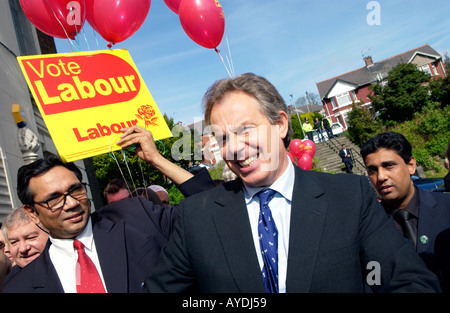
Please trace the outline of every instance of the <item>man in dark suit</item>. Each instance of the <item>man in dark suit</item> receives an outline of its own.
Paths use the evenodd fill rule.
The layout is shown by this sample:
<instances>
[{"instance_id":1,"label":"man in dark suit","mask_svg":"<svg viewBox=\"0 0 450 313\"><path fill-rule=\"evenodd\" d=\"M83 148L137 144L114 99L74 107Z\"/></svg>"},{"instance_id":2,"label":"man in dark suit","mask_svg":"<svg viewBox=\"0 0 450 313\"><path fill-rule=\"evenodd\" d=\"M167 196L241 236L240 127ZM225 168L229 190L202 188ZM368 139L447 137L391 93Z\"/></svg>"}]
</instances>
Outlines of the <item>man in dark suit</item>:
<instances>
[{"instance_id":1,"label":"man in dark suit","mask_svg":"<svg viewBox=\"0 0 450 313\"><path fill-rule=\"evenodd\" d=\"M347 173L351 174L353 173L352 171L353 165L350 153L349 152L346 148L345 144L342 144L342 149L339 150L339 155L341 158L343 163L344 163L346 170Z\"/></svg>"},{"instance_id":2,"label":"man in dark suit","mask_svg":"<svg viewBox=\"0 0 450 313\"><path fill-rule=\"evenodd\" d=\"M413 241L416 250L427 266L431 270L440 278L442 284L448 285L449 282L443 282L444 277L439 269L435 253L435 241L437 236L446 229L450 227L450 194L425 191L415 186L410 178L416 171L416 161L412 153L412 146L402 134L394 132L384 132L373 137L361 146L361 151L371 183L381 198L381 203L388 214L393 215L396 226L405 236ZM403 224L400 216L408 212L408 223ZM447 241L446 250L450 245L450 241Z\"/></svg>"},{"instance_id":3,"label":"man in dark suit","mask_svg":"<svg viewBox=\"0 0 450 313\"><path fill-rule=\"evenodd\" d=\"M79 292L84 286L83 292L92 292L96 286L96 292L140 292L146 275L150 271L156 260L162 247L166 244L173 228L173 222L177 212L177 207L158 206L141 197L134 197L115 202L91 214L91 208L80 170L73 163L63 163L58 157L47 157L20 168L18 174L18 195L31 219L38 225L49 232L50 238L40 256L17 273L7 278L3 292ZM195 176L162 158L157 151L150 132L134 126L124 132L122 142L124 147L134 144L139 144L135 151L142 158L160 170L172 180L186 196L215 186L206 170ZM84 277L80 270L82 266L82 254L79 250L83 250L89 260L84 262L89 268L90 273L96 277L95 286L89 286L82 283Z\"/></svg>"},{"instance_id":4,"label":"man in dark suit","mask_svg":"<svg viewBox=\"0 0 450 313\"><path fill-rule=\"evenodd\" d=\"M375 291L431 292L440 291L437 277L428 270L409 243L403 239L375 197L368 181L360 176L303 171L292 164L285 152L293 135L286 104L273 85L265 79L253 74L244 74L237 77L219 81L209 88L205 96L205 121L211 128L219 144L223 158L238 179L186 199L181 202L176 226L167 246L163 250L157 263L146 281L146 289L151 292L186 292L190 291L211 292L364 292L364 283L367 279Z\"/></svg>"}]
</instances>

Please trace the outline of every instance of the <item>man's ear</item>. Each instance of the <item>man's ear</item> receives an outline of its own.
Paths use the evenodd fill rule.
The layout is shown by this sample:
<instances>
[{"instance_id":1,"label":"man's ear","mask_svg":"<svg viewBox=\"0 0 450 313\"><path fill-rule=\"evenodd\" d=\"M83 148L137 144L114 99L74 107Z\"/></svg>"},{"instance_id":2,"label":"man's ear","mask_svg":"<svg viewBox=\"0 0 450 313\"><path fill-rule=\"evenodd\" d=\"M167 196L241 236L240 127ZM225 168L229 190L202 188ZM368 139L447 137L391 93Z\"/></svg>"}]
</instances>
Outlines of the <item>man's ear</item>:
<instances>
[{"instance_id":1,"label":"man's ear","mask_svg":"<svg viewBox=\"0 0 450 313\"><path fill-rule=\"evenodd\" d=\"M279 130L281 138L285 138L287 134L289 127L289 118L285 111L280 111L279 114L280 115L279 119L276 124L279 125Z\"/></svg>"},{"instance_id":2,"label":"man's ear","mask_svg":"<svg viewBox=\"0 0 450 313\"><path fill-rule=\"evenodd\" d=\"M414 157L412 156L409 162L407 163L409 172L410 175L414 175L414 174L416 171L416 161Z\"/></svg>"},{"instance_id":3,"label":"man's ear","mask_svg":"<svg viewBox=\"0 0 450 313\"><path fill-rule=\"evenodd\" d=\"M23 205L23 208L24 210L33 222L38 225L40 224L40 220L39 219L37 210L32 206L30 205Z\"/></svg>"}]
</instances>

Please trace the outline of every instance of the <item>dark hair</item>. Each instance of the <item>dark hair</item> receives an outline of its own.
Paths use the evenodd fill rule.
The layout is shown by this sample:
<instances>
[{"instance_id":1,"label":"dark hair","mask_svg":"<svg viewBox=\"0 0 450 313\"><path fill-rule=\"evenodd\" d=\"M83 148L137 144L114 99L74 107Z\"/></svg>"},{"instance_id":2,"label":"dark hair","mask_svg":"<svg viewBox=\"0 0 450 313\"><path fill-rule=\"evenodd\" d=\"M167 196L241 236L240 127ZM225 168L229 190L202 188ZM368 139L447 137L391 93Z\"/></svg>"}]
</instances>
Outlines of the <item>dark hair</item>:
<instances>
[{"instance_id":1,"label":"dark hair","mask_svg":"<svg viewBox=\"0 0 450 313\"><path fill-rule=\"evenodd\" d=\"M147 188L140 187L136 189L131 193L131 197L141 196L142 197L149 200L150 201L154 203L152 204L158 205L162 205L162 203L159 197L156 192L147 187Z\"/></svg>"},{"instance_id":2,"label":"dark hair","mask_svg":"<svg viewBox=\"0 0 450 313\"><path fill-rule=\"evenodd\" d=\"M366 156L377 151L382 148L393 150L407 163L411 160L412 156L412 148L409 142L402 134L394 132L385 132L377 135L371 138L362 145L360 152L365 161Z\"/></svg>"},{"instance_id":3,"label":"dark hair","mask_svg":"<svg viewBox=\"0 0 450 313\"><path fill-rule=\"evenodd\" d=\"M210 125L211 121L210 118L212 109L215 103L221 100L228 92L237 91L242 91L258 100L261 105L261 110L267 117L272 125L279 121L280 118L279 111L285 111L288 117L288 131L283 141L286 148L288 147L291 140L293 131L292 129L290 115L284 100L275 87L266 79L251 73L246 73L236 77L217 81L208 89L204 96L203 101L206 125Z\"/></svg>"},{"instance_id":4,"label":"dark hair","mask_svg":"<svg viewBox=\"0 0 450 313\"><path fill-rule=\"evenodd\" d=\"M30 164L25 165L19 168L17 178L17 190L18 196L21 202L25 205L34 205L34 195L29 188L30 179L34 177L45 173L51 169L57 166L61 166L66 168L74 173L81 183L82 179L82 174L78 167L73 163L64 163L59 157L52 155L39 159L34 162Z\"/></svg>"},{"instance_id":5,"label":"dark hair","mask_svg":"<svg viewBox=\"0 0 450 313\"><path fill-rule=\"evenodd\" d=\"M103 193L106 199L108 194L114 194L118 192L118 191L122 189L127 189L129 192L129 188L127 184L124 179L118 178L114 178L108 183L103 192Z\"/></svg>"}]
</instances>

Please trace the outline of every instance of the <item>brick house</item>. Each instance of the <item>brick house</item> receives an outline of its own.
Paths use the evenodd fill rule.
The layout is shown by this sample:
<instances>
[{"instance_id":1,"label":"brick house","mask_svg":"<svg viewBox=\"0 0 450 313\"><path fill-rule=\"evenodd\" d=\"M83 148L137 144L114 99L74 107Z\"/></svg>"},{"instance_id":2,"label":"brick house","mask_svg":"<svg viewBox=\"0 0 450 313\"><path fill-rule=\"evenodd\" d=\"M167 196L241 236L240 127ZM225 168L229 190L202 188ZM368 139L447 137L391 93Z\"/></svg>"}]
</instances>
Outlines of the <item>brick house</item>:
<instances>
[{"instance_id":1,"label":"brick house","mask_svg":"<svg viewBox=\"0 0 450 313\"><path fill-rule=\"evenodd\" d=\"M352 103L363 103L363 105L370 105L369 92L369 86L374 83L386 84L389 71L396 66L402 63L411 63L416 64L418 68L428 73L433 77L442 77L446 76L445 68L442 57L432 48L427 44L417 48L374 63L371 56L364 57L365 66L347 73L316 83L317 88L325 110L325 114L331 118L332 122L340 122L346 130L347 126L347 116L352 107Z\"/></svg>"}]
</instances>

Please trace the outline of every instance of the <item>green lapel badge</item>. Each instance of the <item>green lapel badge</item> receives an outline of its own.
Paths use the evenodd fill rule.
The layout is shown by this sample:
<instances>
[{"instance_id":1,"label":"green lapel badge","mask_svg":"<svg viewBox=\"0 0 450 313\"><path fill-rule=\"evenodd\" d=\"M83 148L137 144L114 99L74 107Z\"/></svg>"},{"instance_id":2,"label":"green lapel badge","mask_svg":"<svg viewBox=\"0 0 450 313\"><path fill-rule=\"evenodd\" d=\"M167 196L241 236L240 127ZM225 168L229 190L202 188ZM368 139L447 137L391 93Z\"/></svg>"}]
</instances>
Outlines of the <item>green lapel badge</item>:
<instances>
[{"instance_id":1,"label":"green lapel badge","mask_svg":"<svg viewBox=\"0 0 450 313\"><path fill-rule=\"evenodd\" d=\"M429 238L425 235L421 235L419 239L419 240L422 244L426 244L429 240Z\"/></svg>"}]
</instances>

